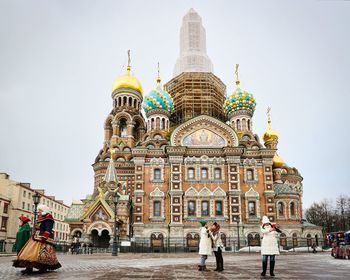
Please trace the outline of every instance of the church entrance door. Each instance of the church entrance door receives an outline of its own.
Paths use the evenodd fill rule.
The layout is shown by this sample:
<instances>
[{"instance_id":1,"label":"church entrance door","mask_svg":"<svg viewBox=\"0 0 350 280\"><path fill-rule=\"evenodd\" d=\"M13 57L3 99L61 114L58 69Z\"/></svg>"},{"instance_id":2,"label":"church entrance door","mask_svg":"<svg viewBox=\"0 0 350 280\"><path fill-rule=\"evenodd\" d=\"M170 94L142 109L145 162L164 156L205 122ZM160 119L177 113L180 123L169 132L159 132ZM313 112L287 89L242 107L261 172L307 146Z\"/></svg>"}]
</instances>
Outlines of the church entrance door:
<instances>
[{"instance_id":1,"label":"church entrance door","mask_svg":"<svg viewBox=\"0 0 350 280\"><path fill-rule=\"evenodd\" d=\"M91 236L92 242L95 248L108 248L109 246L110 237L109 234L108 230L103 230L100 237L98 234L98 231L94 229L94 230L91 231Z\"/></svg>"}]
</instances>

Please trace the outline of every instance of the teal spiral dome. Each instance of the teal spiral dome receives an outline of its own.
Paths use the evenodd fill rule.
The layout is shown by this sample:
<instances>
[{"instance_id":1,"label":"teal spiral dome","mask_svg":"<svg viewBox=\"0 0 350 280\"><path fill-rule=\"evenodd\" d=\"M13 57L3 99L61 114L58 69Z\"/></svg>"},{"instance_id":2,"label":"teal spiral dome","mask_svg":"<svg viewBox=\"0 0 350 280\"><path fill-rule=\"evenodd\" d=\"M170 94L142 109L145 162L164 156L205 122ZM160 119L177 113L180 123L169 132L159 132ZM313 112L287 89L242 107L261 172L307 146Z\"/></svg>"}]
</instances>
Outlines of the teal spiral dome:
<instances>
[{"instance_id":1,"label":"teal spiral dome","mask_svg":"<svg viewBox=\"0 0 350 280\"><path fill-rule=\"evenodd\" d=\"M256 102L254 96L246 91L242 91L240 88L236 88L236 90L225 100L224 105L224 110L226 114L229 114L235 111L242 110L246 110L252 113L253 114L255 110L256 106Z\"/></svg>"},{"instance_id":2,"label":"teal spiral dome","mask_svg":"<svg viewBox=\"0 0 350 280\"><path fill-rule=\"evenodd\" d=\"M150 110L157 109L162 109L170 113L172 113L173 109L173 101L169 93L164 90L162 90L159 85L157 88L152 90L144 97L143 106L144 109L147 114Z\"/></svg>"}]
</instances>

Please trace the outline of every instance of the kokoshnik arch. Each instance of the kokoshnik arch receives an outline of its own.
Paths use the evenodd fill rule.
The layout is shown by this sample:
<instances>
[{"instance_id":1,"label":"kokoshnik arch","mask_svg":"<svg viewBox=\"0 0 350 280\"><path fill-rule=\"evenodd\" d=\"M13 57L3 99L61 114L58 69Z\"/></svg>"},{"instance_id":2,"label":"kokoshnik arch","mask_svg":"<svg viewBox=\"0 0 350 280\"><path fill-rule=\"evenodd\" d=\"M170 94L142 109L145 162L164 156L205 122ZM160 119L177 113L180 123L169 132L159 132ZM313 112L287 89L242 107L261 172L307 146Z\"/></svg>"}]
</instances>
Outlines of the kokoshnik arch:
<instances>
[{"instance_id":1,"label":"kokoshnik arch","mask_svg":"<svg viewBox=\"0 0 350 280\"><path fill-rule=\"evenodd\" d=\"M299 238L308 237L316 238L323 236L320 228L302 221L302 177L296 168L288 166L277 153L279 134L272 129L269 110L267 128L262 140L253 132L253 117L256 105L254 96L241 88L236 64L236 85L234 91L226 97L226 87L220 79L213 74L213 66L206 53L205 32L199 15L192 9L184 16L180 34L180 54L174 69L174 77L162 87L159 70L155 88L144 96L141 82L131 74L130 54L126 73L114 81L112 91L113 107L104 122L104 143L93 164L94 176L94 192L83 200L74 202L66 219L71 229L71 238L80 237L85 242L92 242L99 247L109 247L112 241L114 216L113 199L115 191L121 194L117 209L117 221L121 240L130 240L155 247L164 245L165 239L170 247L194 247L198 244L199 220L220 221L224 244L236 238L238 229L243 238L256 245L260 243L259 229L261 217L265 215L281 226L285 238L290 237L297 243ZM143 107L146 117L141 113Z\"/></svg>"}]
</instances>

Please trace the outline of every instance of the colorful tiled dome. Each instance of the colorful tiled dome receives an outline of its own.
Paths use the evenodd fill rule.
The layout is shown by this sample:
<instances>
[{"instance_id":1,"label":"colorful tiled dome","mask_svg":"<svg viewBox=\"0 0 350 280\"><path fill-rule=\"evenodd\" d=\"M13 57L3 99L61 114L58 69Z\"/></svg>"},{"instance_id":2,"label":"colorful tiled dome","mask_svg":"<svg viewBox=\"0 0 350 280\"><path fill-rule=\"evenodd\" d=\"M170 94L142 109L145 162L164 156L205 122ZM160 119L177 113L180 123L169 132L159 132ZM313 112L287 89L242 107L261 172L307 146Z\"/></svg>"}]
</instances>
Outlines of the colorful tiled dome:
<instances>
[{"instance_id":1,"label":"colorful tiled dome","mask_svg":"<svg viewBox=\"0 0 350 280\"><path fill-rule=\"evenodd\" d=\"M238 86L235 91L225 100L224 105L224 110L226 114L230 114L232 112L240 110L246 110L252 113L253 114L255 110L256 106L256 102L254 96L246 91L242 91Z\"/></svg>"},{"instance_id":2,"label":"colorful tiled dome","mask_svg":"<svg viewBox=\"0 0 350 280\"><path fill-rule=\"evenodd\" d=\"M167 91L161 89L160 85L158 82L158 86L154 89L149 92L144 98L143 105L143 107L146 113L153 109L162 109L168 112L168 113L172 113L173 109L173 101L171 97Z\"/></svg>"}]
</instances>

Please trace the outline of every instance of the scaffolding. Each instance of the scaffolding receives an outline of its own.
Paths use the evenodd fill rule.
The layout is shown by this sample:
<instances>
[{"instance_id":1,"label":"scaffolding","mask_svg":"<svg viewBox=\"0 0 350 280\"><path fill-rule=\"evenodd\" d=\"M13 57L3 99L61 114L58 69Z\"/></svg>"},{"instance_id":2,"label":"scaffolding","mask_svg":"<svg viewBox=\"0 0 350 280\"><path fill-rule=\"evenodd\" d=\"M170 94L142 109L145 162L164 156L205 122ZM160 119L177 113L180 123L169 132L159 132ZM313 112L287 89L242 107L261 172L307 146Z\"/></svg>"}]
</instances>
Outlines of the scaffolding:
<instances>
[{"instance_id":1,"label":"scaffolding","mask_svg":"<svg viewBox=\"0 0 350 280\"><path fill-rule=\"evenodd\" d=\"M174 102L174 109L171 118L173 125L180 124L194 117L201 115L208 115L216 118L225 121L225 115L223 109L223 103L224 105L226 86L222 81L212 73L206 72L183 72L164 85L165 88L172 97Z\"/></svg>"}]
</instances>

